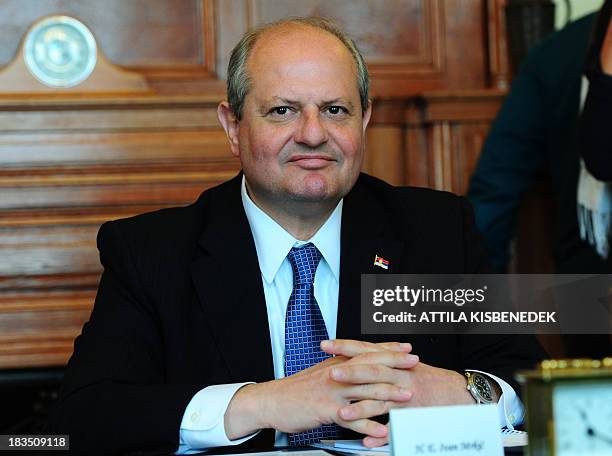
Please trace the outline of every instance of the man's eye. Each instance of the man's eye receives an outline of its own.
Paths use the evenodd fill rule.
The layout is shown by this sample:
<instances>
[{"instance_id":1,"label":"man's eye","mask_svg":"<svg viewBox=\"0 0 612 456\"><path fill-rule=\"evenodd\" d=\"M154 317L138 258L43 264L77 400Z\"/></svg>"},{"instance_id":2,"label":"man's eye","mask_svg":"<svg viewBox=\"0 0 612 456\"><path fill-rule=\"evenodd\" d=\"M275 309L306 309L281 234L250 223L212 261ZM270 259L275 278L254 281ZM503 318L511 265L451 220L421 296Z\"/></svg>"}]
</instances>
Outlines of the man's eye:
<instances>
[{"instance_id":1,"label":"man's eye","mask_svg":"<svg viewBox=\"0 0 612 456\"><path fill-rule=\"evenodd\" d=\"M348 111L344 108L340 106L330 106L327 108L327 112L332 115L344 114Z\"/></svg>"},{"instance_id":2,"label":"man's eye","mask_svg":"<svg viewBox=\"0 0 612 456\"><path fill-rule=\"evenodd\" d=\"M289 111L289 107L285 106L280 106L282 107L276 107L271 110L271 113L275 115L281 116L285 116Z\"/></svg>"}]
</instances>

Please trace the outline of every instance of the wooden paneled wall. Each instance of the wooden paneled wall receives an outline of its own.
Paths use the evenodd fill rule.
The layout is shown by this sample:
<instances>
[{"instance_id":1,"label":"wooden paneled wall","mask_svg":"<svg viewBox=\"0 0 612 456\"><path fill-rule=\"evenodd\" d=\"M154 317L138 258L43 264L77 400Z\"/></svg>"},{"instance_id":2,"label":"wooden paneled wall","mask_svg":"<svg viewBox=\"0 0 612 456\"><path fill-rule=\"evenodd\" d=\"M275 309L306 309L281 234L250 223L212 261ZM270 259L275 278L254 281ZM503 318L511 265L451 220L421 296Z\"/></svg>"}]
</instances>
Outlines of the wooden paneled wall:
<instances>
[{"instance_id":1,"label":"wooden paneled wall","mask_svg":"<svg viewBox=\"0 0 612 456\"><path fill-rule=\"evenodd\" d=\"M170 205L185 204L193 200L206 188L231 177L238 171L238 164L227 151L225 135L218 128L216 118L217 97L159 97L86 100L66 99L29 99L25 108L22 100L0 100L0 367L63 364L72 350L72 341L90 312L101 269L96 248L96 234L100 224L106 221Z\"/></svg>"},{"instance_id":2,"label":"wooden paneled wall","mask_svg":"<svg viewBox=\"0 0 612 456\"><path fill-rule=\"evenodd\" d=\"M10 65L29 26L38 18L57 12L81 19L95 34L101 52L114 64L145 77L152 93L143 95L81 92L78 87L47 93L8 94L10 88L0 86L0 368L64 365L71 353L73 341L90 312L101 269L95 244L96 233L102 222L166 206L188 204L206 188L232 177L240 167L229 151L216 117L216 105L224 96L224 79L229 52L244 31L258 24L291 15L316 14L334 19L354 36L365 54L372 76L374 112L367 138L368 148L364 169L393 183L427 186L464 193L491 121L499 107L507 80L507 62L499 12L504 0L303 0L297 3L280 0L69 0L4 0L0 6L0 67Z\"/></svg>"}]
</instances>

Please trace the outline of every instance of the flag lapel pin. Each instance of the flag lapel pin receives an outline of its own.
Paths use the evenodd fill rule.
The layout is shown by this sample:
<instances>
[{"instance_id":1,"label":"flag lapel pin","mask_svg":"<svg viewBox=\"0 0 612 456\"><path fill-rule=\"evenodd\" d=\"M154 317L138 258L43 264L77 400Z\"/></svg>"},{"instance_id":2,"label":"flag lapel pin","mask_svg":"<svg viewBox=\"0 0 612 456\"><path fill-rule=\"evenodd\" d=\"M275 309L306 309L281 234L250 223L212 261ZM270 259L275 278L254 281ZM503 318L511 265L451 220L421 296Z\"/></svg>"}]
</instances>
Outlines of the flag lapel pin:
<instances>
[{"instance_id":1,"label":"flag lapel pin","mask_svg":"<svg viewBox=\"0 0 612 456\"><path fill-rule=\"evenodd\" d=\"M376 254L374 262L374 266L377 266L382 268L386 270L388 270L389 266L389 261L377 255Z\"/></svg>"}]
</instances>

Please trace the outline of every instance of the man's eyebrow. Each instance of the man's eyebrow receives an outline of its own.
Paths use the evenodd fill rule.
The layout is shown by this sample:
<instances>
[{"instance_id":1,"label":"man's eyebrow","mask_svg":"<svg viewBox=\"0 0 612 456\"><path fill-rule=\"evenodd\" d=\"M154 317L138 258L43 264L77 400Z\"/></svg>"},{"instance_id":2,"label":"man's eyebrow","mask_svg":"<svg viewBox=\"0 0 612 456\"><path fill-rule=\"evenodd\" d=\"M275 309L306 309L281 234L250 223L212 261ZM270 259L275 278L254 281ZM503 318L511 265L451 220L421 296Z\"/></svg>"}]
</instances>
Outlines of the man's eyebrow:
<instances>
[{"instance_id":1,"label":"man's eyebrow","mask_svg":"<svg viewBox=\"0 0 612 456\"><path fill-rule=\"evenodd\" d=\"M296 106L300 106L300 103L296 101L287 99L282 97L275 96L267 100L263 101L258 110L261 114L265 114L271 109L279 104L285 105Z\"/></svg>"},{"instance_id":2,"label":"man's eyebrow","mask_svg":"<svg viewBox=\"0 0 612 456\"><path fill-rule=\"evenodd\" d=\"M272 99L268 104L277 103L279 102L287 105L298 106L302 104L298 101L289 99L282 97L274 96Z\"/></svg>"}]
</instances>

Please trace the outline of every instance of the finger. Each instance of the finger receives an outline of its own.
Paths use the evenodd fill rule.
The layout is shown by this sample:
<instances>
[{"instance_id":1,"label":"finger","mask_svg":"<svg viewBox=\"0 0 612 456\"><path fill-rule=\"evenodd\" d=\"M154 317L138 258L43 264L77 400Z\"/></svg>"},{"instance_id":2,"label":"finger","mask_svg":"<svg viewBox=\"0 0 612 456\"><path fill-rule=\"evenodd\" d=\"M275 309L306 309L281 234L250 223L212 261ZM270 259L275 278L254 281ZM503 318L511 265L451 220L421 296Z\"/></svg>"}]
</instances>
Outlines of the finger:
<instances>
[{"instance_id":1,"label":"finger","mask_svg":"<svg viewBox=\"0 0 612 456\"><path fill-rule=\"evenodd\" d=\"M393 408L401 407L405 405L400 402L388 401L362 400L345 406L339 409L338 414L344 421L350 421L360 419L365 419L386 414Z\"/></svg>"},{"instance_id":2,"label":"finger","mask_svg":"<svg viewBox=\"0 0 612 456\"><path fill-rule=\"evenodd\" d=\"M389 438L388 436L386 437L381 438L373 437L368 436L363 439L363 445L369 448L372 448L382 446L388 444Z\"/></svg>"},{"instance_id":3,"label":"finger","mask_svg":"<svg viewBox=\"0 0 612 456\"><path fill-rule=\"evenodd\" d=\"M376 345L390 351L398 351L402 352L409 353L411 352L413 347L410 343L388 342L383 342L381 343L377 343Z\"/></svg>"},{"instance_id":4,"label":"finger","mask_svg":"<svg viewBox=\"0 0 612 456\"><path fill-rule=\"evenodd\" d=\"M368 342L345 339L336 339L334 340L330 340L322 341L320 346L323 351L330 354L342 355L350 357L357 356L364 353L377 352L386 350L395 351L409 352L413 349L410 343L385 342L377 344Z\"/></svg>"},{"instance_id":5,"label":"finger","mask_svg":"<svg viewBox=\"0 0 612 456\"><path fill-rule=\"evenodd\" d=\"M379 383L402 384L409 384L410 380L410 372L406 370L397 368L392 368L382 364L361 364L353 365L346 363L332 367L330 374L330 378L336 382L356 384Z\"/></svg>"},{"instance_id":6,"label":"finger","mask_svg":"<svg viewBox=\"0 0 612 456\"><path fill-rule=\"evenodd\" d=\"M311 374L316 371L320 370L324 368L328 368L336 364L342 364L350 359L342 356L333 356L335 357L330 357L306 369L304 369L292 375L293 376L297 377Z\"/></svg>"},{"instance_id":7,"label":"finger","mask_svg":"<svg viewBox=\"0 0 612 456\"><path fill-rule=\"evenodd\" d=\"M337 423L341 426L372 438L381 439L387 438L388 432L388 427L373 420L365 419L350 421L345 421L338 417Z\"/></svg>"},{"instance_id":8,"label":"finger","mask_svg":"<svg viewBox=\"0 0 612 456\"><path fill-rule=\"evenodd\" d=\"M374 384L367 384L355 385L347 389L343 392L343 396L348 400L358 401L363 400L394 401L399 402L408 402L413 396L413 392L409 389L390 384L380 383L376 383Z\"/></svg>"},{"instance_id":9,"label":"finger","mask_svg":"<svg viewBox=\"0 0 612 456\"><path fill-rule=\"evenodd\" d=\"M331 340L322 341L320 345L321 349L327 353L346 356L349 357L353 357L363 353L381 351L381 348L377 348L375 344L367 342L347 339L337 339Z\"/></svg>"},{"instance_id":10,"label":"finger","mask_svg":"<svg viewBox=\"0 0 612 456\"><path fill-rule=\"evenodd\" d=\"M409 369L415 367L419 361L418 355L407 353L383 350L385 351L364 353L349 359L344 365L362 365L366 364L371 365L382 365L393 368L404 369Z\"/></svg>"}]
</instances>

